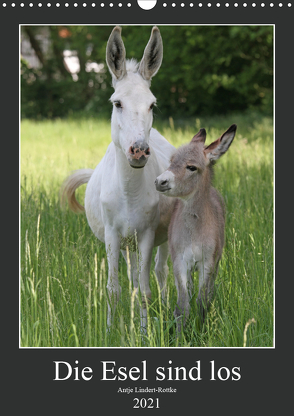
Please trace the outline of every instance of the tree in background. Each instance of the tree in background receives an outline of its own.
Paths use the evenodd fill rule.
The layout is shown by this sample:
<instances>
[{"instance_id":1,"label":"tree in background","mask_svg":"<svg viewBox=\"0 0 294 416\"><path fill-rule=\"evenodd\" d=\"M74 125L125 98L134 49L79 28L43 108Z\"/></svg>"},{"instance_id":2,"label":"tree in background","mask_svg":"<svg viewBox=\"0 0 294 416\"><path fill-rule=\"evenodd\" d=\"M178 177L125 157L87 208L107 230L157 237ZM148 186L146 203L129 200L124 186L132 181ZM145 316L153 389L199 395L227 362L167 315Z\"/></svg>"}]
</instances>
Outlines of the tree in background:
<instances>
[{"instance_id":1,"label":"tree in background","mask_svg":"<svg viewBox=\"0 0 294 416\"><path fill-rule=\"evenodd\" d=\"M164 47L164 56L161 68L152 81L152 90L158 101L157 116L162 117L183 117L220 114L235 111L256 110L271 114L273 104L273 26L160 26ZM45 29L41 26L22 26L22 37L28 39L39 61L39 66L33 69L23 58L21 64L21 99L22 117L39 118L65 117L73 113L79 113L90 116L110 116L111 109L109 98L112 93L111 80L105 62L105 48L112 26L49 26ZM128 57L140 60L150 35L151 26L123 26L122 34ZM65 60L65 51L69 51L76 56L79 66L79 73L71 74ZM42 31L47 38L49 46L46 51L39 39Z\"/></svg>"}]
</instances>

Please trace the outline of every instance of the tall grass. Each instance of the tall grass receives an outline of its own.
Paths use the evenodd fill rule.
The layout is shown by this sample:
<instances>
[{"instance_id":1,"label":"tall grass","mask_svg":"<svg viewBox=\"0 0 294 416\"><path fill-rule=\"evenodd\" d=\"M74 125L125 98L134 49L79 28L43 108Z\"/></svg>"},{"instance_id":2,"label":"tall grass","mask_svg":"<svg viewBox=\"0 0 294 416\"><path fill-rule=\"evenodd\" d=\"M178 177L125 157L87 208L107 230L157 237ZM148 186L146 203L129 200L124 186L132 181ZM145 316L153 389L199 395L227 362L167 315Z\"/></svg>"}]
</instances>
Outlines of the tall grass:
<instances>
[{"instance_id":1,"label":"tall grass","mask_svg":"<svg viewBox=\"0 0 294 416\"><path fill-rule=\"evenodd\" d=\"M24 120L21 126L21 265L20 287L21 295L20 332L20 344L24 347L183 347L240 347L244 345L252 347L269 347L273 345L273 159L272 119L257 115L237 115L232 116L178 121L155 122L155 126L172 143L177 147L189 141L201 126L207 128L208 142L216 139L232 123L238 123L237 135L229 151L216 165L214 183L225 199L227 215L226 222L226 243L218 274L214 299L205 323L201 325L194 308L198 283L197 272L194 276L195 294L191 299L192 307L190 316L181 338L176 338L176 326L173 315L177 298L171 262L169 268L166 300L161 302L159 289L154 273L154 257L152 263L150 281L152 301L148 306L146 333L142 333L140 327L140 312L136 295L127 277L130 271L122 257L119 263L119 277L122 288L122 295L115 312L112 326L107 329L107 262L105 248L92 234L84 214L77 215L59 206L59 189L62 182L71 170L86 167L94 168L103 156L110 141L110 125L108 121L94 120L63 120L36 122ZM78 190L78 199L83 200L85 186Z\"/></svg>"}]
</instances>

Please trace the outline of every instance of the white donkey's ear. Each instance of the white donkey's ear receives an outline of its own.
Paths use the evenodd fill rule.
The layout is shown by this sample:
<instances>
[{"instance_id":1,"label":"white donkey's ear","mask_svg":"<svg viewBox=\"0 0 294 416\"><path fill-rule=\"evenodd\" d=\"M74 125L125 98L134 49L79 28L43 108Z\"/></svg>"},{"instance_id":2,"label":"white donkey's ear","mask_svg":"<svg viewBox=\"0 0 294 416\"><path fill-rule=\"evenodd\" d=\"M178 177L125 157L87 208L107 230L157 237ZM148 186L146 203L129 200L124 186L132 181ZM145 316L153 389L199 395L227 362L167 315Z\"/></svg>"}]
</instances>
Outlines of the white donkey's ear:
<instances>
[{"instance_id":1,"label":"white donkey's ear","mask_svg":"<svg viewBox=\"0 0 294 416\"><path fill-rule=\"evenodd\" d=\"M203 150L209 160L211 161L215 161L218 159L227 151L231 144L235 136L237 126L238 125L234 124L229 127L229 128L220 138L213 142Z\"/></svg>"},{"instance_id":2,"label":"white donkey's ear","mask_svg":"<svg viewBox=\"0 0 294 416\"><path fill-rule=\"evenodd\" d=\"M152 29L151 35L148 43L144 51L143 57L140 63L139 68L139 72L144 79L149 81L158 71L161 65L163 56L163 45L161 35L159 30L155 25Z\"/></svg>"},{"instance_id":3,"label":"white donkey's ear","mask_svg":"<svg viewBox=\"0 0 294 416\"><path fill-rule=\"evenodd\" d=\"M124 45L121 36L121 28L117 25L112 31L107 43L106 52L106 61L110 72L113 78L113 81L120 80L125 76L126 72L126 62L125 58L126 54Z\"/></svg>"}]
</instances>

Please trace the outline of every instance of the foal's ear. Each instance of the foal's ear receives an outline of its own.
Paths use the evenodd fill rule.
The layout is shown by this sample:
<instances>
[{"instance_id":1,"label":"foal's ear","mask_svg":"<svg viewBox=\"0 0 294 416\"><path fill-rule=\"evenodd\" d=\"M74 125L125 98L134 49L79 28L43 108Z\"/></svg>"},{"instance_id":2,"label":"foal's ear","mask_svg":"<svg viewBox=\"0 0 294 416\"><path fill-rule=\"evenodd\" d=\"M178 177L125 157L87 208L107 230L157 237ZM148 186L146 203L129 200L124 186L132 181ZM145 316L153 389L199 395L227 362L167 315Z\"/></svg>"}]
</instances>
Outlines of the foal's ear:
<instances>
[{"instance_id":1,"label":"foal's ear","mask_svg":"<svg viewBox=\"0 0 294 416\"><path fill-rule=\"evenodd\" d=\"M202 142L204 145L206 138L206 131L203 127L202 129L200 129L198 133L192 138L191 142L193 143L197 143Z\"/></svg>"},{"instance_id":2,"label":"foal's ear","mask_svg":"<svg viewBox=\"0 0 294 416\"><path fill-rule=\"evenodd\" d=\"M210 161L214 161L218 159L227 151L231 144L235 136L237 126L238 125L234 124L229 127L229 128L220 138L213 142L208 146L204 149L204 152Z\"/></svg>"},{"instance_id":3,"label":"foal's ear","mask_svg":"<svg viewBox=\"0 0 294 416\"><path fill-rule=\"evenodd\" d=\"M152 29L151 35L148 43L144 51L143 57L140 63L139 68L139 72L144 79L149 81L158 71L161 65L163 56L163 47L161 35L159 30L155 25Z\"/></svg>"},{"instance_id":4,"label":"foal's ear","mask_svg":"<svg viewBox=\"0 0 294 416\"><path fill-rule=\"evenodd\" d=\"M106 52L106 61L110 72L112 76L114 81L122 79L126 73L126 63L125 58L126 54L124 45L121 36L121 28L117 25L112 31L107 43Z\"/></svg>"}]
</instances>

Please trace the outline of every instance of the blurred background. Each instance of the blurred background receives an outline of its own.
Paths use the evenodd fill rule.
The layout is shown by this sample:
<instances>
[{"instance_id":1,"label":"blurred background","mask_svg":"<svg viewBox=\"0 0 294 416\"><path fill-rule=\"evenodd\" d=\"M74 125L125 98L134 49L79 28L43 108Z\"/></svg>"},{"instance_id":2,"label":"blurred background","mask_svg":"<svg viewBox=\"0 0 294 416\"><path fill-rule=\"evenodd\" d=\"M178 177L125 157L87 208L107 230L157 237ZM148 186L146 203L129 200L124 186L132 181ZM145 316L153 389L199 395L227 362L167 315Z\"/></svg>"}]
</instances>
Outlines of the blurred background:
<instances>
[{"instance_id":1,"label":"blurred background","mask_svg":"<svg viewBox=\"0 0 294 416\"><path fill-rule=\"evenodd\" d=\"M168 118L181 119L190 117L211 116L231 113L256 112L272 117L273 109L273 26L159 26L163 40L164 50L162 67L152 81L151 90L157 98L158 106L155 112L157 118ZM109 98L112 93L111 79L105 61L106 44L113 26L21 26L21 117L40 120L45 119L63 118L72 116L109 118L112 110ZM127 58L141 59L145 47L150 36L151 26L123 26L122 36L126 49Z\"/></svg>"}]
</instances>

